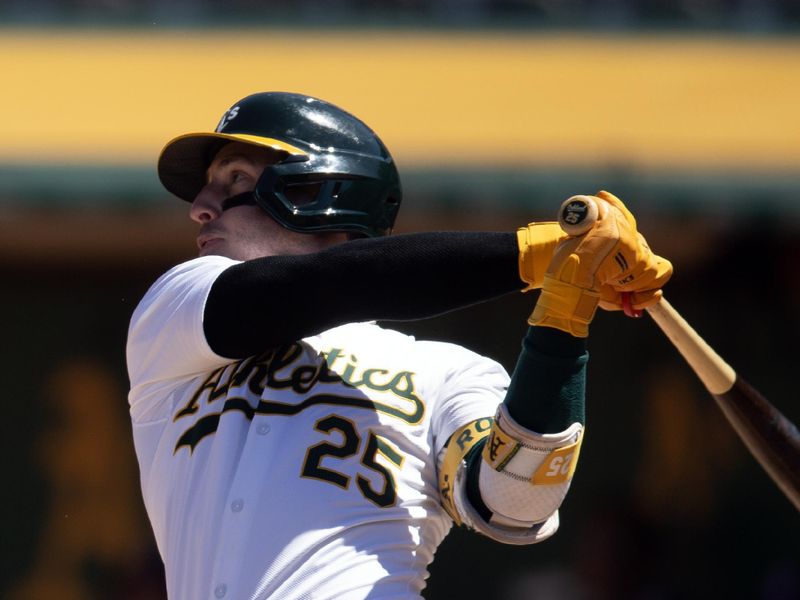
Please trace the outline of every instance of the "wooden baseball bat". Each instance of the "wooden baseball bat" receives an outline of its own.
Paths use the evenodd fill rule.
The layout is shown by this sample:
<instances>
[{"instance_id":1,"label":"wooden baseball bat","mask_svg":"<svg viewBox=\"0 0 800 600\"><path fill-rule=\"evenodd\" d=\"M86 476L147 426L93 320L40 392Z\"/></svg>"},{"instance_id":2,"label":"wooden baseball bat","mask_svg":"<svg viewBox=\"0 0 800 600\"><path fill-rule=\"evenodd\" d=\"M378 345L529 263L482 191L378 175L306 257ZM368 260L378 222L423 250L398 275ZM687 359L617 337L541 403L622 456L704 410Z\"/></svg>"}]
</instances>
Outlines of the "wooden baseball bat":
<instances>
[{"instance_id":1,"label":"wooden baseball bat","mask_svg":"<svg viewBox=\"0 0 800 600\"><path fill-rule=\"evenodd\" d=\"M795 507L800 512L800 431L775 406L737 374L700 336L671 305L663 296L659 303L646 309L651 317L681 354L712 396L723 413L746 447ZM563 203L559 212L559 222L566 233L572 236L582 235L592 227L599 214L597 203L587 196L574 196Z\"/></svg>"}]
</instances>

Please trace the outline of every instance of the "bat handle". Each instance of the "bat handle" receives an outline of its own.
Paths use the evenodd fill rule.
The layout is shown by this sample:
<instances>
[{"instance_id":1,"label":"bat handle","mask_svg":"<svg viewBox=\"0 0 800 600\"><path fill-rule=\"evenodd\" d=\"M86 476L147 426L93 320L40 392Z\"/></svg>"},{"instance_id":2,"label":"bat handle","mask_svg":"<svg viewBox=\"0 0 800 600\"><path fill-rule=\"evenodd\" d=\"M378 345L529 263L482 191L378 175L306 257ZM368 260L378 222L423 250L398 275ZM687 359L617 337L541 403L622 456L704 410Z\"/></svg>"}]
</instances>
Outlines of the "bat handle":
<instances>
[{"instance_id":1,"label":"bat handle","mask_svg":"<svg viewBox=\"0 0 800 600\"><path fill-rule=\"evenodd\" d=\"M672 306L663 296L658 303L648 308L647 312L672 342L695 372L711 394L722 394L730 390L736 378L736 373L699 335Z\"/></svg>"},{"instance_id":2,"label":"bat handle","mask_svg":"<svg viewBox=\"0 0 800 600\"><path fill-rule=\"evenodd\" d=\"M570 236L575 237L585 234L594 226L600 216L606 209L605 204L599 204L589 196L583 195L577 195L569 198L562 203L558 215L558 221L562 230ZM634 318L640 318L644 312L640 309L635 309L632 304L632 292L622 292L621 297L622 306L625 315Z\"/></svg>"}]
</instances>

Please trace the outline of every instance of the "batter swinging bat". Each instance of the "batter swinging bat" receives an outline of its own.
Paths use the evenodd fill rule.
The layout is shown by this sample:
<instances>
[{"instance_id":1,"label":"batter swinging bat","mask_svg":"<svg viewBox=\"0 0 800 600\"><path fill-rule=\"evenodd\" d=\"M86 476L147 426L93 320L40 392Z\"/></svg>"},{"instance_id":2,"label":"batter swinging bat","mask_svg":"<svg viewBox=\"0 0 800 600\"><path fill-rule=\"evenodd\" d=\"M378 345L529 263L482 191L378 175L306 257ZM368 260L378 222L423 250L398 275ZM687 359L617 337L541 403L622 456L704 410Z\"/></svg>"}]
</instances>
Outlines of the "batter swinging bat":
<instances>
[{"instance_id":1,"label":"batter swinging bat","mask_svg":"<svg viewBox=\"0 0 800 600\"><path fill-rule=\"evenodd\" d=\"M648 313L682 355L716 401L722 412L748 449L791 502L800 512L800 434L796 426L757 391L738 375L697 333L662 296L659 303L646 309ZM581 235L593 226L599 215L598 204L588 196L573 196L563 203L559 212L559 222L563 230L571 236ZM622 296L626 314L637 316L630 306L630 297Z\"/></svg>"}]
</instances>

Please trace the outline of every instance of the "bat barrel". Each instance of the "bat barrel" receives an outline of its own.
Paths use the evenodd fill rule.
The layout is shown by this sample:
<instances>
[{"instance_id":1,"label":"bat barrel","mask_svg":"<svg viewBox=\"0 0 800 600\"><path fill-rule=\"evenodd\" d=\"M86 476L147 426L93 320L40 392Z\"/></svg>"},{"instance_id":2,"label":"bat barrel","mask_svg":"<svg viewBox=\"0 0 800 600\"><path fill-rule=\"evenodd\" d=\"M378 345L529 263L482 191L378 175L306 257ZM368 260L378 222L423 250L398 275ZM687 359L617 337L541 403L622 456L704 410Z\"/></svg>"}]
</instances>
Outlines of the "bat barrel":
<instances>
[{"instance_id":1,"label":"bat barrel","mask_svg":"<svg viewBox=\"0 0 800 600\"><path fill-rule=\"evenodd\" d=\"M733 387L723 394L715 394L714 397L721 410L746 446L780 489L800 512L800 433L795 425L741 377L737 377Z\"/></svg>"}]
</instances>

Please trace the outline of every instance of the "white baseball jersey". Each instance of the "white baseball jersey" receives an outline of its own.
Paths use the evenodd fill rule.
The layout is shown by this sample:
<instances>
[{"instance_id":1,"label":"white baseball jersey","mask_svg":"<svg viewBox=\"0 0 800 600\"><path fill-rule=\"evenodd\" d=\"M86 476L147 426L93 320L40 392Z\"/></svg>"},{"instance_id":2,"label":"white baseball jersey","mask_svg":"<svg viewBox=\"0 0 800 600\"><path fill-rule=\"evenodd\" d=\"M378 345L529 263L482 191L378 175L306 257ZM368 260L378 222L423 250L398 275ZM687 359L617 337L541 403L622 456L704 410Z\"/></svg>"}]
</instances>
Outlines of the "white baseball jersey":
<instances>
[{"instance_id":1,"label":"white baseball jersey","mask_svg":"<svg viewBox=\"0 0 800 600\"><path fill-rule=\"evenodd\" d=\"M191 260L170 270L151 287L135 311L130 325L127 353L131 389L129 399L144 500L164 564L170 599L310 599L419 598L433 554L453 523L440 504L435 458L450 435L466 422L493 415L508 386L508 373L497 363L453 344L426 342L366 322L343 325L270 352L236 361L218 356L210 348L202 331L205 300L216 277L236 261L213 256Z\"/></svg>"}]
</instances>

